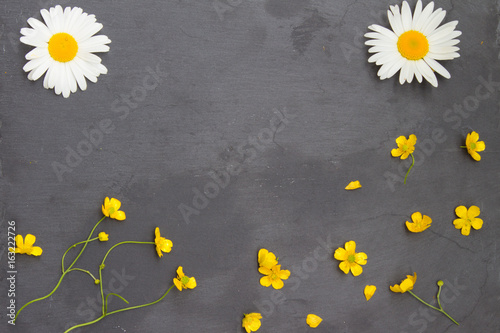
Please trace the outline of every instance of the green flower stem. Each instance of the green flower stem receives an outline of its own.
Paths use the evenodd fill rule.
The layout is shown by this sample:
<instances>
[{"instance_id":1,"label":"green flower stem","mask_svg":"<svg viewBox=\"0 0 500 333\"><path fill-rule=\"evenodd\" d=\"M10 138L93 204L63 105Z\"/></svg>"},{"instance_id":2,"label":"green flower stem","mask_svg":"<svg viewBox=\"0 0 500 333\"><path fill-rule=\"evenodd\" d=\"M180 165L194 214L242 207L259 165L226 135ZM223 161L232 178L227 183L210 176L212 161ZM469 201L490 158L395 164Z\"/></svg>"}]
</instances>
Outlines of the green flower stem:
<instances>
[{"instance_id":1,"label":"green flower stem","mask_svg":"<svg viewBox=\"0 0 500 333\"><path fill-rule=\"evenodd\" d=\"M431 305L424 301L413 293L412 291L408 290L408 294L409 293L418 300L427 306L439 312L440 312L446 316L451 320L458 326L459 326L459 323L456 321L442 309L441 304L440 306L439 298L438 299L438 303L440 307L441 308L437 308ZM439 287L438 296L440 295L439 294L441 287Z\"/></svg>"},{"instance_id":2,"label":"green flower stem","mask_svg":"<svg viewBox=\"0 0 500 333\"><path fill-rule=\"evenodd\" d=\"M105 317L107 310L107 302L105 301L103 289L102 276L102 271L105 267L105 261L107 257L113 249L121 245L126 244L155 244L155 242L150 242L130 241L123 241L112 246L107 252L102 261L100 266L99 267L99 272L100 288L102 307L102 313Z\"/></svg>"},{"instance_id":3,"label":"green flower stem","mask_svg":"<svg viewBox=\"0 0 500 333\"><path fill-rule=\"evenodd\" d=\"M90 271L78 268L71 268L73 269L69 269L65 272L69 273L71 271L80 271L86 273L92 277L93 281L97 280L96 279Z\"/></svg>"},{"instance_id":4,"label":"green flower stem","mask_svg":"<svg viewBox=\"0 0 500 333\"><path fill-rule=\"evenodd\" d=\"M87 326L95 323L101 320L105 317L109 315L121 312L135 309L152 305L157 303L161 301L171 290L174 286L173 284L159 299L150 303L134 306L129 307L113 311L102 315L96 319L92 321L85 323L76 325L70 328L63 333L67 333L77 328ZM121 296L117 295L115 295L123 299L124 300Z\"/></svg>"},{"instance_id":5,"label":"green flower stem","mask_svg":"<svg viewBox=\"0 0 500 333\"><path fill-rule=\"evenodd\" d=\"M73 248L80 244L91 242L98 239L100 237L98 237L84 241L78 242L69 247L63 255L61 262L62 268L62 273L66 272L65 271L64 266L65 257L68 252Z\"/></svg>"},{"instance_id":6,"label":"green flower stem","mask_svg":"<svg viewBox=\"0 0 500 333\"><path fill-rule=\"evenodd\" d=\"M467 146L460 146L460 148L467 148Z\"/></svg>"},{"instance_id":7,"label":"green flower stem","mask_svg":"<svg viewBox=\"0 0 500 333\"><path fill-rule=\"evenodd\" d=\"M414 165L415 161L414 159L414 155L412 153L410 154L412 158L412 163L405 176L404 180L404 184L406 184L406 181L407 177L411 170Z\"/></svg>"},{"instance_id":8,"label":"green flower stem","mask_svg":"<svg viewBox=\"0 0 500 333\"><path fill-rule=\"evenodd\" d=\"M14 319L14 323L15 322L21 311L28 305L41 300L45 299L49 297L57 290L61 283L63 279L68 272L74 265L81 255L85 249L93 234L98 225L104 220L106 216L103 216L96 224L93 228L86 241L82 242L85 243L83 247L80 251L76 258L75 258L70 266L65 270L64 269L64 265L63 263L62 265L63 271L61 276L57 284L51 292L45 296L35 299L27 303L18 310ZM72 248L71 246L66 252L65 255L68 251L68 250ZM63 257L63 261L62 261L64 264L64 255ZM101 285L101 291L102 289L102 283Z\"/></svg>"}]
</instances>

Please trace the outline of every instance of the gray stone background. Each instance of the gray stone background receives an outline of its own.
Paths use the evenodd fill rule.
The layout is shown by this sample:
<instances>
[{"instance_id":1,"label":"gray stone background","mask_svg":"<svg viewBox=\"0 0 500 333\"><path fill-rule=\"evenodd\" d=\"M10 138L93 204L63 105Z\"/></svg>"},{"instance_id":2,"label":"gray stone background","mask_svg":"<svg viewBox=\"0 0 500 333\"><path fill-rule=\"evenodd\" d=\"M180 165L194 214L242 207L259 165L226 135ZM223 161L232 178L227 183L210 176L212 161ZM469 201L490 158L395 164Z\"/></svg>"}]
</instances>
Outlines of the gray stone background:
<instances>
[{"instance_id":1,"label":"gray stone background","mask_svg":"<svg viewBox=\"0 0 500 333\"><path fill-rule=\"evenodd\" d=\"M156 226L174 243L172 252L158 259L153 246L123 246L111 254L104 272L104 284L136 305L154 300L169 287L179 265L199 282L196 290L172 291L162 302L151 307L111 316L79 332L241 332L242 313L262 312L262 332L311 332L304 319L309 312L325 319L315 332L500 332L500 278L497 243L499 233L499 100L500 78L497 37L498 3L492 0L438 0L435 5L448 11L445 21L459 20L461 58L442 62L452 75L450 80L439 78L438 89L427 83L398 85L397 78L380 81L376 74L378 68L369 63L363 35L370 24L388 25L386 10L393 1L260 0L154 1L63 1L58 4L81 7L105 26L101 32L112 40L110 52L100 55L109 73L67 100L42 87L42 79L31 83L22 70L29 47L19 43L20 31L29 17L40 18L39 10L59 3L51 1L3 0L0 7L1 101L0 186L1 332L62 332L67 326L98 318L98 289L85 274L70 274L51 298L25 308L15 327L7 324L7 221L14 221L19 234L33 233L44 251L42 257L16 256L16 306L50 292L59 278L61 254L72 244L85 238L101 215L100 206L106 196L119 198L127 215L126 221L105 220L98 229L111 235L108 243L91 243L77 265L96 272L103 255L112 244L125 240L152 241ZM260 286L256 252L265 247L279 256L283 268L291 270L291 276L280 291ZM429 302L436 296L436 280L445 280L442 299L445 310L462 324L458 327L442 315L426 308L409 295L389 292L389 287L415 271L419 275L414 292ZM332 252L351 239L369 256L362 276L342 274ZM479 205L485 226L466 238L452 225L457 205ZM417 134L416 164L404 186L401 181L410 162L390 157L396 136ZM480 162L474 162L461 146L472 129L487 143ZM403 225L416 210L433 218L432 227L421 234L410 234ZM375 284L379 289L368 303L362 294L365 284ZM359 179L364 188L350 192L343 190L349 181ZM158 86L145 91L144 82L153 86L150 70L158 72ZM210 182L226 173L230 178L220 187ZM118 310L124 303L113 298L110 307ZM191 207L190 216L183 216L179 207ZM65 172L54 172L54 165L65 165ZM207 189L207 199L198 198ZM94 138L88 151L89 134Z\"/></svg>"}]
</instances>

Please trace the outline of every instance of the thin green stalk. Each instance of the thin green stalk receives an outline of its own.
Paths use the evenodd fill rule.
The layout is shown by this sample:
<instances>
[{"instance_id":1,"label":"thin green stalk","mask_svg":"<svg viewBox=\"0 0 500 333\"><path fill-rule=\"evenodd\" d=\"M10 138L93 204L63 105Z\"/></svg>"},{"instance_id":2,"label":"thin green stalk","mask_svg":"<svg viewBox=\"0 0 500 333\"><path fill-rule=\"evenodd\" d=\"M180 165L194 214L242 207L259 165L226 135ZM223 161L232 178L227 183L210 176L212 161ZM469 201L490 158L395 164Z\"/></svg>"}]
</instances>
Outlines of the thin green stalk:
<instances>
[{"instance_id":1,"label":"thin green stalk","mask_svg":"<svg viewBox=\"0 0 500 333\"><path fill-rule=\"evenodd\" d=\"M429 304L421 299L412 292L413 291L408 290L409 293L418 300L429 307L435 310L440 312L446 316L451 320L458 326L459 326L459 323L457 322L441 308L437 308ZM439 305L439 300L438 303Z\"/></svg>"},{"instance_id":2,"label":"thin green stalk","mask_svg":"<svg viewBox=\"0 0 500 333\"><path fill-rule=\"evenodd\" d=\"M80 271L86 273L91 276L94 281L96 281L97 280L90 271L78 268L71 268L73 269L69 269L65 272L69 273L71 271Z\"/></svg>"},{"instance_id":3,"label":"thin green stalk","mask_svg":"<svg viewBox=\"0 0 500 333\"><path fill-rule=\"evenodd\" d=\"M173 284L159 299L150 303L134 306L117 310L104 314L92 321L74 326L65 331L64 333L67 333L77 328L87 326L95 323L101 320L105 317L109 315L121 312L135 309L152 305L157 303L161 301L171 290L174 286ZM121 296L117 295L115 296L118 296L124 300Z\"/></svg>"},{"instance_id":4,"label":"thin green stalk","mask_svg":"<svg viewBox=\"0 0 500 333\"><path fill-rule=\"evenodd\" d=\"M407 177L411 170L414 165L415 162L413 154L412 153L410 154L412 158L412 163L405 176L404 180L404 184L406 184L406 181Z\"/></svg>"},{"instance_id":5,"label":"thin green stalk","mask_svg":"<svg viewBox=\"0 0 500 333\"><path fill-rule=\"evenodd\" d=\"M93 228L86 241L84 241L84 245L77 256L73 261L71 265L66 269L68 270L64 270L64 258L65 254L63 257L62 266L63 271L61 276L57 284L51 292L45 296L35 299L27 303L18 310L14 319L14 323L15 322L21 311L28 305L41 300L45 299L49 297L57 290L66 274L74 265L81 255L85 249L93 234L93 233L99 224L103 221L106 216L103 216L96 224Z\"/></svg>"},{"instance_id":6,"label":"thin green stalk","mask_svg":"<svg viewBox=\"0 0 500 333\"><path fill-rule=\"evenodd\" d=\"M97 237L92 239L78 242L69 247L63 255L61 262L62 266L62 273L66 272L65 271L64 266L65 257L68 252L73 248L80 244L87 243L98 239L100 237Z\"/></svg>"},{"instance_id":7,"label":"thin green stalk","mask_svg":"<svg viewBox=\"0 0 500 333\"><path fill-rule=\"evenodd\" d=\"M155 244L155 242L150 242L130 241L124 241L114 245L108 250L103 259L100 266L99 267L99 280L101 281L100 285L100 289L102 306L102 314L106 316L107 308L107 302L105 302L102 279L102 271L105 267L105 260L112 250L118 246L125 244Z\"/></svg>"}]
</instances>

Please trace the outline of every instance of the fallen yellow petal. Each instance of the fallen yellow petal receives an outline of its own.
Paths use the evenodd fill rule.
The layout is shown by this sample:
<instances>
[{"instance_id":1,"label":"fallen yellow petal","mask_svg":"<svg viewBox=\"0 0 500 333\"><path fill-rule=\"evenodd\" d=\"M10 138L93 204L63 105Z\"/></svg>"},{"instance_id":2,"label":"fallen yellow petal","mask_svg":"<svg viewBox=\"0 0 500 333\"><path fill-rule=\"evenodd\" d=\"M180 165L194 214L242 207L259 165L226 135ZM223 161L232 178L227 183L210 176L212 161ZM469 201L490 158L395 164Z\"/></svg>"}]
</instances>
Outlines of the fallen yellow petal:
<instances>
[{"instance_id":1,"label":"fallen yellow petal","mask_svg":"<svg viewBox=\"0 0 500 333\"><path fill-rule=\"evenodd\" d=\"M352 181L344 188L347 190L354 190L362 187L362 186L358 180L354 181Z\"/></svg>"},{"instance_id":2,"label":"fallen yellow petal","mask_svg":"<svg viewBox=\"0 0 500 333\"><path fill-rule=\"evenodd\" d=\"M322 322L322 318L314 314L308 314L306 321L306 322L310 327L315 328Z\"/></svg>"},{"instance_id":3,"label":"fallen yellow petal","mask_svg":"<svg viewBox=\"0 0 500 333\"><path fill-rule=\"evenodd\" d=\"M376 290L376 286L372 285L367 285L364 290L364 294L366 298L367 301L373 296Z\"/></svg>"}]
</instances>

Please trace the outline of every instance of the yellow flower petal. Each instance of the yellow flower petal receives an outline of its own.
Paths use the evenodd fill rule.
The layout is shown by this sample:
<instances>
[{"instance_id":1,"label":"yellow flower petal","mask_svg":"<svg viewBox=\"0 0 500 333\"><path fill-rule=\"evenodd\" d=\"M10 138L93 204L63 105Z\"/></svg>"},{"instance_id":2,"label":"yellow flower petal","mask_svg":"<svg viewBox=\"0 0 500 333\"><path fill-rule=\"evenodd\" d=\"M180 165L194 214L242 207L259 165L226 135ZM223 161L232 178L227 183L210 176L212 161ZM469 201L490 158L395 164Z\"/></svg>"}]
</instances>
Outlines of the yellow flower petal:
<instances>
[{"instance_id":1,"label":"yellow flower petal","mask_svg":"<svg viewBox=\"0 0 500 333\"><path fill-rule=\"evenodd\" d=\"M475 218L471 223L471 226L476 230L477 230L481 229L483 224L483 220L479 218Z\"/></svg>"},{"instance_id":2,"label":"yellow flower petal","mask_svg":"<svg viewBox=\"0 0 500 333\"><path fill-rule=\"evenodd\" d=\"M277 275L280 279L284 280L288 279L290 275L290 271L288 270L280 270L278 274Z\"/></svg>"},{"instance_id":3,"label":"yellow flower petal","mask_svg":"<svg viewBox=\"0 0 500 333\"><path fill-rule=\"evenodd\" d=\"M485 145L484 141L479 141L477 142L476 143L476 151L481 152L479 151L484 151L485 149Z\"/></svg>"},{"instance_id":4,"label":"yellow flower petal","mask_svg":"<svg viewBox=\"0 0 500 333\"><path fill-rule=\"evenodd\" d=\"M34 235L28 234L25 237L24 242L24 246L27 247L32 247L36 240L36 237Z\"/></svg>"},{"instance_id":5,"label":"yellow flower petal","mask_svg":"<svg viewBox=\"0 0 500 333\"><path fill-rule=\"evenodd\" d=\"M338 260L346 260L348 259L348 255L345 249L343 248L338 248L334 253L334 258Z\"/></svg>"},{"instance_id":6,"label":"yellow flower petal","mask_svg":"<svg viewBox=\"0 0 500 333\"><path fill-rule=\"evenodd\" d=\"M265 287L267 287L271 286L272 282L272 280L270 276L265 276L260 279L260 284Z\"/></svg>"},{"instance_id":7,"label":"yellow flower petal","mask_svg":"<svg viewBox=\"0 0 500 333\"><path fill-rule=\"evenodd\" d=\"M39 256L41 255L43 251L41 247L35 246L36 247L32 247L30 255Z\"/></svg>"},{"instance_id":8,"label":"yellow flower petal","mask_svg":"<svg viewBox=\"0 0 500 333\"><path fill-rule=\"evenodd\" d=\"M322 318L314 314L308 314L307 318L306 319L306 323L312 328L316 328L322 322Z\"/></svg>"},{"instance_id":9,"label":"yellow flower petal","mask_svg":"<svg viewBox=\"0 0 500 333\"><path fill-rule=\"evenodd\" d=\"M465 236L468 236L470 234L470 230L471 226L470 224L466 224L462 227L461 232L461 234Z\"/></svg>"},{"instance_id":10,"label":"yellow flower petal","mask_svg":"<svg viewBox=\"0 0 500 333\"><path fill-rule=\"evenodd\" d=\"M480 215L480 208L476 206L472 205L474 206L469 207L468 211L467 212L467 217L471 219L476 217Z\"/></svg>"},{"instance_id":11,"label":"yellow flower petal","mask_svg":"<svg viewBox=\"0 0 500 333\"><path fill-rule=\"evenodd\" d=\"M258 255L258 260L259 266L270 268L278 264L278 262L274 253L270 252L266 249L260 249Z\"/></svg>"},{"instance_id":12,"label":"yellow flower petal","mask_svg":"<svg viewBox=\"0 0 500 333\"><path fill-rule=\"evenodd\" d=\"M260 319L262 319L262 315L259 313L251 313L249 314L245 314L243 319L242 320L242 327L245 328L246 332L248 333L257 331L261 326L261 322Z\"/></svg>"},{"instance_id":13,"label":"yellow flower petal","mask_svg":"<svg viewBox=\"0 0 500 333\"><path fill-rule=\"evenodd\" d=\"M394 149L391 150L391 155L394 157L398 157L402 155L403 153L403 151L399 149L394 148Z\"/></svg>"},{"instance_id":14,"label":"yellow flower petal","mask_svg":"<svg viewBox=\"0 0 500 333\"><path fill-rule=\"evenodd\" d=\"M362 187L362 186L358 180L354 181L352 181L344 188L347 190L354 190Z\"/></svg>"},{"instance_id":15,"label":"yellow flower petal","mask_svg":"<svg viewBox=\"0 0 500 333\"><path fill-rule=\"evenodd\" d=\"M356 243L352 240L345 243L345 250L346 250L348 254L354 254L355 252L356 247Z\"/></svg>"},{"instance_id":16,"label":"yellow flower petal","mask_svg":"<svg viewBox=\"0 0 500 333\"><path fill-rule=\"evenodd\" d=\"M355 254L355 262L360 265L365 265L367 261L367 255L365 253L361 252Z\"/></svg>"},{"instance_id":17,"label":"yellow flower petal","mask_svg":"<svg viewBox=\"0 0 500 333\"><path fill-rule=\"evenodd\" d=\"M272 274L272 272L270 268L264 267L259 267L258 269L259 273L266 275L268 275Z\"/></svg>"},{"instance_id":18,"label":"yellow flower petal","mask_svg":"<svg viewBox=\"0 0 500 333\"><path fill-rule=\"evenodd\" d=\"M18 248L23 248L24 246L23 236L18 234L17 236L16 234L15 240L17 249Z\"/></svg>"},{"instance_id":19,"label":"yellow flower petal","mask_svg":"<svg viewBox=\"0 0 500 333\"><path fill-rule=\"evenodd\" d=\"M465 206L461 205L462 206L458 206L455 210L456 215L461 218L467 218L467 208Z\"/></svg>"},{"instance_id":20,"label":"yellow flower petal","mask_svg":"<svg viewBox=\"0 0 500 333\"><path fill-rule=\"evenodd\" d=\"M279 289L283 288L284 284L284 282L280 279L275 279L272 281L272 285L274 289Z\"/></svg>"},{"instance_id":21,"label":"yellow flower petal","mask_svg":"<svg viewBox=\"0 0 500 333\"><path fill-rule=\"evenodd\" d=\"M358 275L362 274L363 269L360 265L356 264L355 264L351 266L351 271L354 276L360 276Z\"/></svg>"},{"instance_id":22,"label":"yellow flower petal","mask_svg":"<svg viewBox=\"0 0 500 333\"><path fill-rule=\"evenodd\" d=\"M350 267L347 261L343 261L339 264L339 268L346 274L348 274L350 270Z\"/></svg>"},{"instance_id":23,"label":"yellow flower petal","mask_svg":"<svg viewBox=\"0 0 500 333\"><path fill-rule=\"evenodd\" d=\"M393 286L390 286L390 290L397 293L402 293L402 291L399 285L397 284Z\"/></svg>"},{"instance_id":24,"label":"yellow flower petal","mask_svg":"<svg viewBox=\"0 0 500 333\"><path fill-rule=\"evenodd\" d=\"M416 135L412 134L409 137L409 138L407 142L408 146L414 146L416 144L417 140L417 139Z\"/></svg>"},{"instance_id":25,"label":"yellow flower petal","mask_svg":"<svg viewBox=\"0 0 500 333\"><path fill-rule=\"evenodd\" d=\"M174 284L180 292L181 290L182 292L182 283L176 278L173 279Z\"/></svg>"},{"instance_id":26,"label":"yellow flower petal","mask_svg":"<svg viewBox=\"0 0 500 333\"><path fill-rule=\"evenodd\" d=\"M364 294L367 301L371 299L371 298L374 294L376 290L376 286L372 285L366 285L364 289Z\"/></svg>"}]
</instances>

